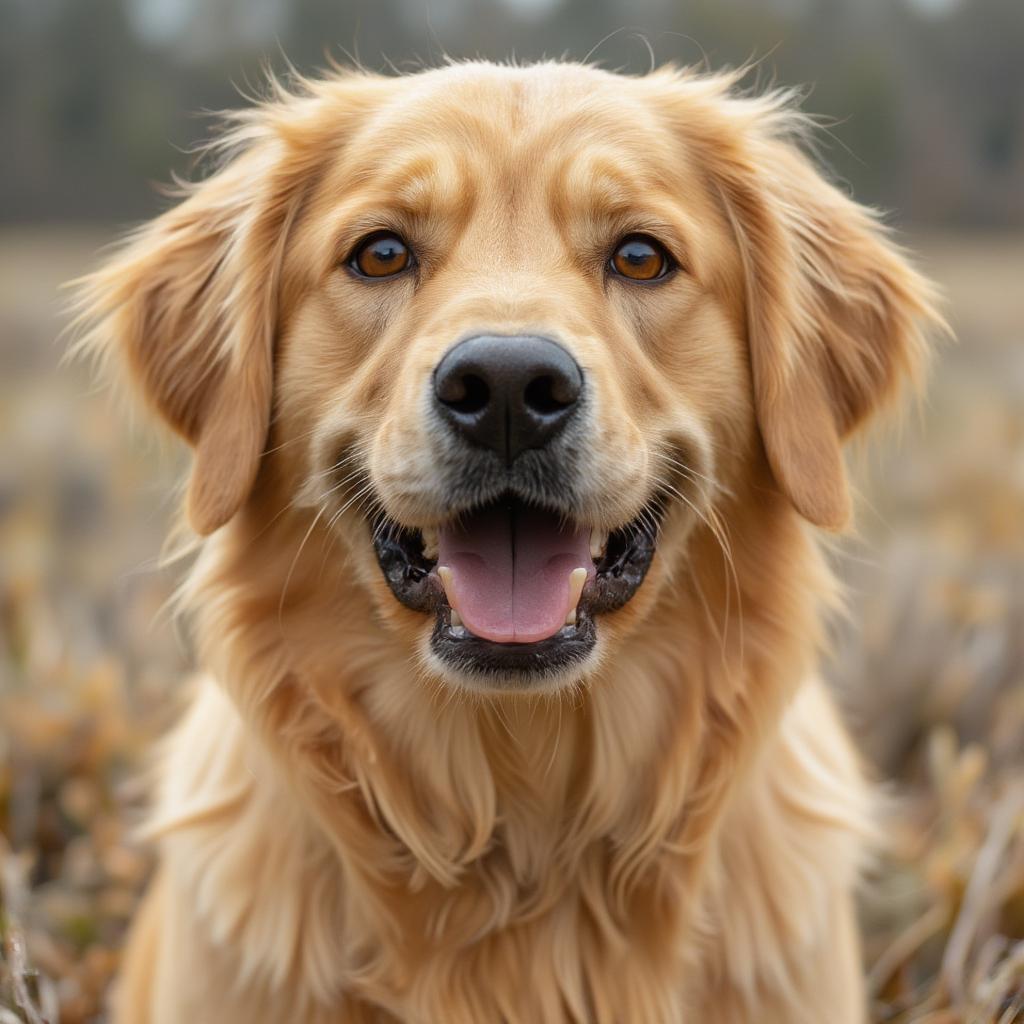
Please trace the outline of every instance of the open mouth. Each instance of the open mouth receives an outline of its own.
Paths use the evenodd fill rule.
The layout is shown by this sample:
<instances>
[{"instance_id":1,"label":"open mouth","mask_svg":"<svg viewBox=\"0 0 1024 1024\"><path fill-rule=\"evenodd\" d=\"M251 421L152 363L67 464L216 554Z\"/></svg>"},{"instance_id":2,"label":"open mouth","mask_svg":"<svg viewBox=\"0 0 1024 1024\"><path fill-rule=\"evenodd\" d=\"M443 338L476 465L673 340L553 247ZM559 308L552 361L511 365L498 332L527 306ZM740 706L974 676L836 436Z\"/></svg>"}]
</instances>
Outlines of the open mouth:
<instances>
[{"instance_id":1,"label":"open mouth","mask_svg":"<svg viewBox=\"0 0 1024 1024\"><path fill-rule=\"evenodd\" d=\"M598 640L595 617L626 605L643 581L654 555L663 505L653 501L634 521L610 533L572 523L556 512L527 504L509 496L464 514L437 529L420 531L380 525L374 532L375 552L393 595L407 607L437 616L430 642L434 655L454 669L512 683L554 675L586 660Z\"/></svg>"}]
</instances>

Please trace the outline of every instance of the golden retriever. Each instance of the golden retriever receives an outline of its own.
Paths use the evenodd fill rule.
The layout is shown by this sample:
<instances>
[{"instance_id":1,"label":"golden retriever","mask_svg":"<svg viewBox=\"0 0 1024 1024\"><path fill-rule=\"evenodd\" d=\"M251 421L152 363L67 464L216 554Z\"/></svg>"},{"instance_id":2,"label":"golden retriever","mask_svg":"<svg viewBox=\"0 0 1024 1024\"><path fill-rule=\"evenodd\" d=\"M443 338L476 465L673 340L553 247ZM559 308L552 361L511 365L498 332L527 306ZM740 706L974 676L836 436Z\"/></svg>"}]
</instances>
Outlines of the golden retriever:
<instances>
[{"instance_id":1,"label":"golden retriever","mask_svg":"<svg viewBox=\"0 0 1024 1024\"><path fill-rule=\"evenodd\" d=\"M927 329L938 321L931 287L906 263L874 216L825 181L797 144L806 124L785 94L738 95L737 77L667 69L631 78L565 62L516 67L473 61L397 78L346 71L284 89L237 117L224 137L219 168L133 238L81 287L84 346L119 362L152 409L194 448L186 515L203 542L182 593L205 674L161 756L152 826L160 865L133 930L115 999L118 1024L335 1024L389 1020L421 1024L855 1023L866 1017L852 896L872 815L861 768L814 667L834 589L815 531L841 529L850 510L840 445L921 366Z\"/></svg>"}]
</instances>

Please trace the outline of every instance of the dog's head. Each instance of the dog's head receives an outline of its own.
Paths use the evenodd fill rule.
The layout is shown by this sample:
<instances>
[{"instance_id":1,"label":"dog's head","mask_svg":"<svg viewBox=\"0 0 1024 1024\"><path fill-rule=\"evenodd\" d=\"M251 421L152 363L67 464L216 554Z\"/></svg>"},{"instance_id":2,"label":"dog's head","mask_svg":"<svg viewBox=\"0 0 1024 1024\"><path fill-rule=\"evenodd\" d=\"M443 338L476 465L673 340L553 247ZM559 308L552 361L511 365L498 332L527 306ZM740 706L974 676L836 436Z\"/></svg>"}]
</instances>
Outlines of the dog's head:
<instances>
[{"instance_id":1,"label":"dog's head","mask_svg":"<svg viewBox=\"0 0 1024 1024\"><path fill-rule=\"evenodd\" d=\"M211 534L245 511L266 523L283 514L343 538L352 585L366 587L387 627L412 640L433 673L469 687L539 689L577 680L642 618L694 530L714 528L730 494L754 503L783 496L810 523L837 530L849 514L840 444L917 364L930 296L869 215L824 181L790 139L801 122L779 97L731 97L731 80L667 71L632 79L570 64L520 68L468 63L403 78L343 74L246 113L230 138L239 151L180 204L146 227L85 289L87 312L99 322L92 337L119 348L151 404L196 449L187 508L196 531Z\"/></svg>"}]
</instances>

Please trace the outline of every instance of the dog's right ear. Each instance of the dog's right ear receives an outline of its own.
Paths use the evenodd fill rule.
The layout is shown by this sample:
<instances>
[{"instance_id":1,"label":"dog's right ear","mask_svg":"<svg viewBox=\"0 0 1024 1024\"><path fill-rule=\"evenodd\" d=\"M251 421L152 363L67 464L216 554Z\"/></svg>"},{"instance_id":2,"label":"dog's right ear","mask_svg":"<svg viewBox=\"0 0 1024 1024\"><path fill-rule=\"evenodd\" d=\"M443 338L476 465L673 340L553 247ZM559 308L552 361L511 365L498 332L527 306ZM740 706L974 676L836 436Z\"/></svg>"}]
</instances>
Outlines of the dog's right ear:
<instances>
[{"instance_id":1,"label":"dog's right ear","mask_svg":"<svg viewBox=\"0 0 1024 1024\"><path fill-rule=\"evenodd\" d=\"M114 355L151 407L195 449L187 502L188 519L197 533L208 534L228 521L246 500L255 481L268 432L272 398L272 367L282 249L302 197L298 161L286 160L287 147L267 131L209 179L188 189L184 201L137 231L101 269L78 282L77 306L84 331L79 347L104 359Z\"/></svg>"},{"instance_id":2,"label":"dog's right ear","mask_svg":"<svg viewBox=\"0 0 1024 1024\"><path fill-rule=\"evenodd\" d=\"M670 86L666 106L690 154L710 185L733 234L742 265L747 335L755 412L764 452L779 490L808 522L833 531L844 527L851 509L841 445L907 382L918 377L927 355L927 334L945 331L933 287L911 267L872 212L852 201L820 174L793 139L807 122L793 108L785 92L745 98L733 93L742 71L711 77L667 69L652 78Z\"/></svg>"}]
</instances>

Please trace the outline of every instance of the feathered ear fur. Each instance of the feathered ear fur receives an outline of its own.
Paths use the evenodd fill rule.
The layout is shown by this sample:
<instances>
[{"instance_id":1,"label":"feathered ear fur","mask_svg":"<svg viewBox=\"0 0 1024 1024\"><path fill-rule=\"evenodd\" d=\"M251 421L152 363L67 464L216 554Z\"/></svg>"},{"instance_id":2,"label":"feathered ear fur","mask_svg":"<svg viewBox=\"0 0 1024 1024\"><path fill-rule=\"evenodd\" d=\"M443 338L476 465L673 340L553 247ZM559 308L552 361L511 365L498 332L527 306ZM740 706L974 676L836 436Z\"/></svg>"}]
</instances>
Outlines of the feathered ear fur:
<instances>
[{"instance_id":1,"label":"feathered ear fur","mask_svg":"<svg viewBox=\"0 0 1024 1024\"><path fill-rule=\"evenodd\" d=\"M853 431L920 372L927 351L925 329L945 330L932 286L909 265L873 213L847 198L822 177L790 138L807 122L791 108L785 93L750 99L724 96L740 75L676 81L677 90L690 96L689 117L677 116L722 202L741 251L745 280L747 329L757 419L767 458L777 485L801 515L818 526L837 531L847 522L850 505L841 446Z\"/></svg>"},{"instance_id":2,"label":"feathered ear fur","mask_svg":"<svg viewBox=\"0 0 1024 1024\"><path fill-rule=\"evenodd\" d=\"M890 400L905 381L917 378L927 352L922 328L940 323L930 285L911 268L871 214L824 181L803 155L786 142L770 141L758 145L754 188L733 183L730 197L745 258L748 292L748 329L757 415L767 457L778 485L805 519L828 529L840 529L849 517L849 500L840 444L879 407Z\"/></svg>"},{"instance_id":3,"label":"feathered ear fur","mask_svg":"<svg viewBox=\"0 0 1024 1024\"><path fill-rule=\"evenodd\" d=\"M236 125L220 145L237 153L222 169L197 185L186 186L183 202L135 232L105 266L77 284L78 323L85 328L79 347L104 357L117 356L137 389L168 425L195 449L186 514L197 533L208 534L227 522L242 506L254 485L268 433L272 401L273 361L283 252L289 232L319 164L340 133L346 93L359 85L354 77L326 82L295 96L275 84L275 99L235 117ZM329 139L318 115L327 103L340 105ZM319 130L297 131L303 121L314 123Z\"/></svg>"}]
</instances>

